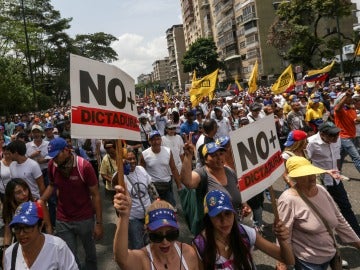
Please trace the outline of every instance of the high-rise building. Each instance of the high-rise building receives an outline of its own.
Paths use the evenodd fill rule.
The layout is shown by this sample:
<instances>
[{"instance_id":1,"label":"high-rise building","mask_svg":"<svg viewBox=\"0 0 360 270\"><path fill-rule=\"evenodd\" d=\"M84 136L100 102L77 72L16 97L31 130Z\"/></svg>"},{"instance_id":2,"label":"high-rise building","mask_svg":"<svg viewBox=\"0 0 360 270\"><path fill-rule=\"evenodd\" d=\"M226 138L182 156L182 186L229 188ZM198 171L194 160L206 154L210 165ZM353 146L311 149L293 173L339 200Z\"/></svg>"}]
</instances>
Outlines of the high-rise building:
<instances>
[{"instance_id":1,"label":"high-rise building","mask_svg":"<svg viewBox=\"0 0 360 270\"><path fill-rule=\"evenodd\" d=\"M184 36L183 25L173 25L171 28L167 29L166 34L168 48L169 58L169 65L170 73L169 71L170 86L168 90L185 90L185 83L187 83L189 79L189 75L183 72L183 67L182 62L185 51L186 53Z\"/></svg>"},{"instance_id":2,"label":"high-rise building","mask_svg":"<svg viewBox=\"0 0 360 270\"><path fill-rule=\"evenodd\" d=\"M165 59L160 60L156 60L153 64L152 81L159 81L161 85L166 87L169 82L169 58L167 57L163 58Z\"/></svg>"},{"instance_id":3,"label":"high-rise building","mask_svg":"<svg viewBox=\"0 0 360 270\"><path fill-rule=\"evenodd\" d=\"M220 59L225 62L226 70L226 76L220 76L220 79L236 79L247 81L250 75L256 60L259 62L259 71L260 79L265 79L277 77L286 67L289 63L283 60L282 53L267 43L270 26L274 23L276 7L283 0L181 0L183 16L186 49L200 36L205 37L212 36L217 47ZM347 37L352 37L352 26L358 20L353 16L340 19L340 32ZM323 36L331 33L337 30L335 18L322 21L319 25L318 32L319 36ZM348 39L342 39L342 46L351 43Z\"/></svg>"}]
</instances>

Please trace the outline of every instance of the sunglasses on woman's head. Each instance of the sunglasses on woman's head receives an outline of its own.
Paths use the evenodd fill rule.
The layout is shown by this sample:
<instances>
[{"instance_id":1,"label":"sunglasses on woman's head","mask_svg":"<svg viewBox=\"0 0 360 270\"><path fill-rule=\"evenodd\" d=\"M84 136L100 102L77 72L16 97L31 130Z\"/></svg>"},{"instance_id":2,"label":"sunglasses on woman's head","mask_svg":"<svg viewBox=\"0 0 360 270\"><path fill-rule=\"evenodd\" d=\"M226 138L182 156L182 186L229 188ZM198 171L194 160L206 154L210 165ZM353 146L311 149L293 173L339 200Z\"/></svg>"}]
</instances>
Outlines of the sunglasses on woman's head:
<instances>
[{"instance_id":1,"label":"sunglasses on woman's head","mask_svg":"<svg viewBox=\"0 0 360 270\"><path fill-rule=\"evenodd\" d=\"M179 235L179 230L171 230L169 231L168 231L164 234L160 233L150 232L148 233L150 241L156 243L160 243L165 239L170 242L172 242L178 239Z\"/></svg>"}]
</instances>

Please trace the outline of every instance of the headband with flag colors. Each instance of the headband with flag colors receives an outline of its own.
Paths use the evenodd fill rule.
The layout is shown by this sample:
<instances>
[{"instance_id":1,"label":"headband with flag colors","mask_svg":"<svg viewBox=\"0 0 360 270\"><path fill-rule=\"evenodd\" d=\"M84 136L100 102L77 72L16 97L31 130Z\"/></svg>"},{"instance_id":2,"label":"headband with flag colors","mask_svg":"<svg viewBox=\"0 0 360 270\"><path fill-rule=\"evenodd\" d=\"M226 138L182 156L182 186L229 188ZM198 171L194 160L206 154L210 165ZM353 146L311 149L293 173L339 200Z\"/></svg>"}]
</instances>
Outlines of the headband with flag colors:
<instances>
[{"instance_id":1,"label":"headband with flag colors","mask_svg":"<svg viewBox=\"0 0 360 270\"><path fill-rule=\"evenodd\" d=\"M193 107L196 107L201 101L203 97L208 96L210 101L213 97L216 85L217 78L219 69L216 69L215 71L210 74L209 74L198 80L196 79L196 75L194 70L192 85L191 88L189 92L191 102Z\"/></svg>"},{"instance_id":2,"label":"headband with flag colors","mask_svg":"<svg viewBox=\"0 0 360 270\"><path fill-rule=\"evenodd\" d=\"M295 86L294 73L293 75L292 65L290 64L283 72L271 88L271 89L274 94L278 94L283 93L283 92L292 90Z\"/></svg>"},{"instance_id":3,"label":"headband with flag colors","mask_svg":"<svg viewBox=\"0 0 360 270\"><path fill-rule=\"evenodd\" d=\"M248 84L249 88L248 93L254 93L257 89L258 72L258 62L256 59L256 61L251 74L249 79Z\"/></svg>"}]
</instances>

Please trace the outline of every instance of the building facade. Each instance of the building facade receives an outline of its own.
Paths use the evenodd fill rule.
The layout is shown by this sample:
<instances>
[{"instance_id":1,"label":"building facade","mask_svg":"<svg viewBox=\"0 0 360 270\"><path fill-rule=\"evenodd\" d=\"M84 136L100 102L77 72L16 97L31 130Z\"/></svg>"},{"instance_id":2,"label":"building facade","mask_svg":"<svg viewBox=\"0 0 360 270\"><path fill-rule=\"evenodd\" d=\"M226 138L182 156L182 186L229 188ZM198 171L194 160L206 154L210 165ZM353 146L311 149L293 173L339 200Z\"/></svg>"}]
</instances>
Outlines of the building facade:
<instances>
[{"instance_id":1,"label":"building facade","mask_svg":"<svg viewBox=\"0 0 360 270\"><path fill-rule=\"evenodd\" d=\"M188 83L189 79L188 73L183 73L183 67L182 62L185 51L186 53L184 34L183 25L173 25L171 28L167 29L166 34L167 42L169 57L169 74L170 86L168 90L173 92L179 90L183 91L185 88L185 83Z\"/></svg>"},{"instance_id":2,"label":"building facade","mask_svg":"<svg viewBox=\"0 0 360 270\"><path fill-rule=\"evenodd\" d=\"M152 81L154 82L158 81L161 85L167 87L168 84L170 80L169 75L170 71L169 66L169 57L165 57L164 59L160 60L156 60L153 64Z\"/></svg>"}]
</instances>

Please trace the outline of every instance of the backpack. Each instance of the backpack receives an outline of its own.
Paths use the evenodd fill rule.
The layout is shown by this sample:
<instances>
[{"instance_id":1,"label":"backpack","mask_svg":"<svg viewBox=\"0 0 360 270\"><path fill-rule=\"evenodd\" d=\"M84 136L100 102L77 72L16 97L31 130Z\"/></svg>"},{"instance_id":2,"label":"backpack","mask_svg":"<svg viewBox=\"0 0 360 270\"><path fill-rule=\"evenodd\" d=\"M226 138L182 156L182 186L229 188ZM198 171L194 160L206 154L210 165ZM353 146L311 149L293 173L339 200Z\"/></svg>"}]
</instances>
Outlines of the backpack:
<instances>
[{"instance_id":1,"label":"backpack","mask_svg":"<svg viewBox=\"0 0 360 270\"><path fill-rule=\"evenodd\" d=\"M205 167L202 167L199 172L200 176L200 181L199 186L195 189L189 189L185 187L178 191L179 196L182 208L185 218L185 220L191 233L194 235L198 235L203 228L204 208L203 201L207 191L207 175Z\"/></svg>"},{"instance_id":2,"label":"backpack","mask_svg":"<svg viewBox=\"0 0 360 270\"><path fill-rule=\"evenodd\" d=\"M81 179L85 184L84 175L85 159L76 155L75 154L76 162L76 167L80 176ZM54 179L55 172L56 166L55 167L54 162L52 158L49 162L49 172L51 172L52 179Z\"/></svg>"}]
</instances>

